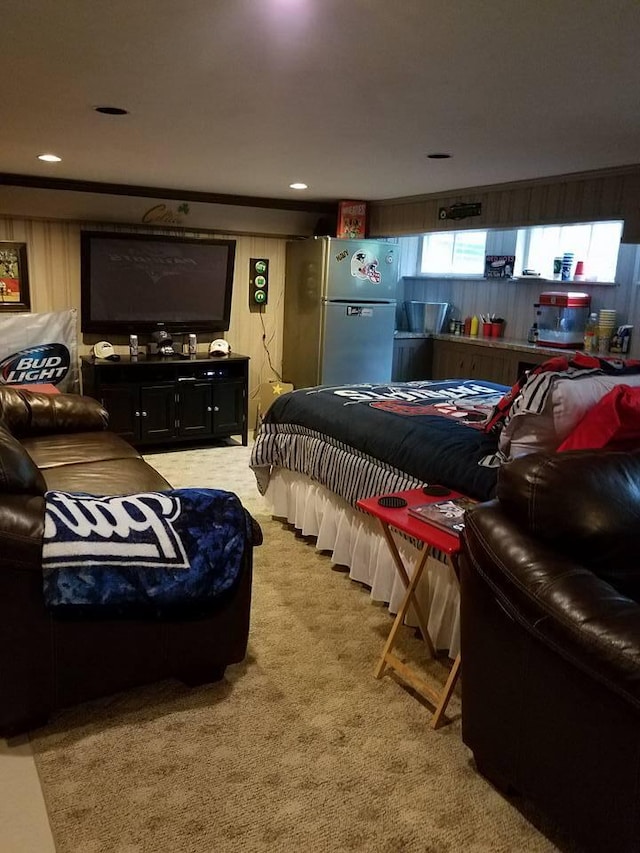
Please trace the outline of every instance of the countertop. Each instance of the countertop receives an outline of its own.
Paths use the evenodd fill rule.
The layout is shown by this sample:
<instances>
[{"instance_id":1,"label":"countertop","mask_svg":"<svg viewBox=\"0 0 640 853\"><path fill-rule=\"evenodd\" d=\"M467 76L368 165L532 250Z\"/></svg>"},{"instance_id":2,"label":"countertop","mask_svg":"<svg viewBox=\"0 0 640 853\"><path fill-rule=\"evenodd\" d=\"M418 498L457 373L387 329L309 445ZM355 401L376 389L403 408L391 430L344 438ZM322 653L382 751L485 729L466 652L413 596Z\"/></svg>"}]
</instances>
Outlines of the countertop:
<instances>
[{"instance_id":1,"label":"countertop","mask_svg":"<svg viewBox=\"0 0 640 853\"><path fill-rule=\"evenodd\" d=\"M435 340L449 341L457 343L481 346L491 349L500 349L525 352L539 352L550 356L581 351L581 348L556 348L541 346L518 339L485 337L479 336L474 337L462 335L418 333L403 331L397 331L393 334L395 339L417 338L431 338Z\"/></svg>"}]
</instances>

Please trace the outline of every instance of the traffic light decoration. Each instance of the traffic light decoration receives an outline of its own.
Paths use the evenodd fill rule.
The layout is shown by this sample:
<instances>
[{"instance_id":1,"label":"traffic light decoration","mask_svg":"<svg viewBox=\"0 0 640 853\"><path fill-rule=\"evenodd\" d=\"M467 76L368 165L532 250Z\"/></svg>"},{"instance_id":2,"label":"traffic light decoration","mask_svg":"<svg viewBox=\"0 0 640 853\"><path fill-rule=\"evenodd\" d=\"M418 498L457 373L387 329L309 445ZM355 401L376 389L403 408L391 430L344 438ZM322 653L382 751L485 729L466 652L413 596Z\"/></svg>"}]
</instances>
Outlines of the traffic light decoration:
<instances>
[{"instance_id":1,"label":"traffic light decoration","mask_svg":"<svg viewBox=\"0 0 640 853\"><path fill-rule=\"evenodd\" d=\"M261 306L266 305L268 297L269 259L250 258L250 262L249 299L250 306Z\"/></svg>"}]
</instances>

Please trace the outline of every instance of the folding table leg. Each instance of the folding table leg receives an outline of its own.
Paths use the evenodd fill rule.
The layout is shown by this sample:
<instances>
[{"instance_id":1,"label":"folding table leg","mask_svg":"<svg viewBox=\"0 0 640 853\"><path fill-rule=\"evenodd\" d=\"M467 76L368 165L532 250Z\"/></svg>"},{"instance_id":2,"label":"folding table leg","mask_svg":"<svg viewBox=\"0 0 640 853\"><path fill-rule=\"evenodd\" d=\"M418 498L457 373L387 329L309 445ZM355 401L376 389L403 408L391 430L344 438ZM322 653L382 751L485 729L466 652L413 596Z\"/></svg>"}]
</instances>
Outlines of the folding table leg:
<instances>
[{"instance_id":1,"label":"folding table leg","mask_svg":"<svg viewBox=\"0 0 640 853\"><path fill-rule=\"evenodd\" d=\"M386 642L380 659L374 671L375 678L380 678L384 671L386 664L390 662L391 652L398 632L403 624L405 616L410 605L413 604L423 637L431 657L435 656L435 652L422 611L415 595L415 591L431 551L431 547L425 544L420 560L411 578L409 578L394 540L387 526L382 523L384 533L388 543L393 558L406 589L405 595Z\"/></svg>"},{"instance_id":2,"label":"folding table leg","mask_svg":"<svg viewBox=\"0 0 640 853\"><path fill-rule=\"evenodd\" d=\"M381 520L381 526L393 560L398 570L401 580L406 591L401 610L403 619L407 612L409 605L413 604L414 609L424 640L428 647L430 656L435 656L434 649L428 629L428 623L418 602L415 592L428 558L432 551L431 546L426 542L422 550L420 559L411 578L407 572L395 540L387 524Z\"/></svg>"},{"instance_id":3,"label":"folding table leg","mask_svg":"<svg viewBox=\"0 0 640 853\"><path fill-rule=\"evenodd\" d=\"M439 727L442 723L447 706L458 678L461 662L461 656L459 652L456 657L446 683L439 700L431 721L431 727L435 729Z\"/></svg>"}]
</instances>

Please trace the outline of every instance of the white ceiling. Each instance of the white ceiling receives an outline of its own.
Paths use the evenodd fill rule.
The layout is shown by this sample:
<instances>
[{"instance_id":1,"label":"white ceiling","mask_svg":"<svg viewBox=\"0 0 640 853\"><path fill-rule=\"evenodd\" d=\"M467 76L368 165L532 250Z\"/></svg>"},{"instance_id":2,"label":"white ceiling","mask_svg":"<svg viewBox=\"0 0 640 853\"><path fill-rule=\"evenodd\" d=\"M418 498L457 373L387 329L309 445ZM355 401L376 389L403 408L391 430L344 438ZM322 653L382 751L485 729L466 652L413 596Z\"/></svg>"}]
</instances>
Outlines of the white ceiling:
<instances>
[{"instance_id":1,"label":"white ceiling","mask_svg":"<svg viewBox=\"0 0 640 853\"><path fill-rule=\"evenodd\" d=\"M287 0L2 0L2 134L0 172L27 175L311 201L345 198L385 199L640 162L640 2L632 0ZM108 117L93 111L98 104L128 108L128 116ZM63 162L51 165L36 160L39 152L59 153ZM433 151L452 153L452 160L428 160L426 154ZM306 181L309 191L297 193L287 187L292 181Z\"/></svg>"}]
</instances>

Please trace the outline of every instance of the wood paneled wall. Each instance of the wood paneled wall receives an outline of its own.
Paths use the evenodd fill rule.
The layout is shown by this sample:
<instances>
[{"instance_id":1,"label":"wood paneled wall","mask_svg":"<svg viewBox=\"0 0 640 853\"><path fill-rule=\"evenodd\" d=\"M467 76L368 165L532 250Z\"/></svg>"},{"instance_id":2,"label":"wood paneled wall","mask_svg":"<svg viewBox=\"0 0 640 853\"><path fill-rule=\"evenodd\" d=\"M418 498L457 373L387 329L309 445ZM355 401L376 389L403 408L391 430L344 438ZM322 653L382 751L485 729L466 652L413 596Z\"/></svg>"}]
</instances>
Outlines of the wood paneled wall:
<instances>
[{"instance_id":1,"label":"wood paneled wall","mask_svg":"<svg viewBox=\"0 0 640 853\"><path fill-rule=\"evenodd\" d=\"M629 243L640 243L640 164L628 167L560 176L493 186L475 187L452 191L370 203L370 231L371 237L399 236L439 230L455 230L467 228L502 228L611 219L625 219L623 241ZM461 202L481 202L482 215L459 220L439 219L439 209Z\"/></svg>"},{"instance_id":2,"label":"wood paneled wall","mask_svg":"<svg viewBox=\"0 0 640 853\"><path fill-rule=\"evenodd\" d=\"M236 239L236 259L230 330L224 334L234 351L250 356L249 385L249 427L255 424L258 391L261 383L276 378L281 368L285 255L286 240L278 237L257 237L221 234L217 237ZM86 228L130 231L147 229L91 223L15 218L0 218L0 239L27 243L32 311L40 313L75 308L80 310L80 230ZM249 260L252 256L270 259L269 302L263 311L251 311L249 307ZM78 323L79 354L87 354L99 336L82 336ZM122 353L128 352L128 339L109 336L116 349ZM199 335L199 351L207 352L208 339Z\"/></svg>"}]
</instances>

